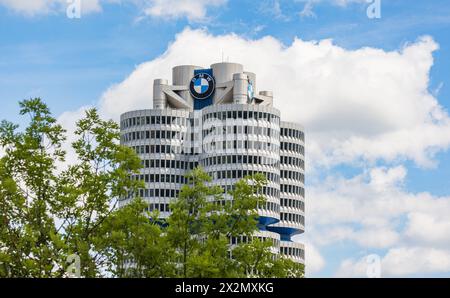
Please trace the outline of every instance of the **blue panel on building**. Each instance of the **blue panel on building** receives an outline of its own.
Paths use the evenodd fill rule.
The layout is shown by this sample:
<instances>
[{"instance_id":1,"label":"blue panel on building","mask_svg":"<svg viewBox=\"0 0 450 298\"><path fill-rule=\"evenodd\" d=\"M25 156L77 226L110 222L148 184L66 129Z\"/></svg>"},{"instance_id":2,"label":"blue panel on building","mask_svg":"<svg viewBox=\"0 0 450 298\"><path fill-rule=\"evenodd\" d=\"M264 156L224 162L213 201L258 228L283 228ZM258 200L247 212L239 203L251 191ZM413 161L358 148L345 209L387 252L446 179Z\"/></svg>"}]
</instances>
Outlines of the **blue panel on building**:
<instances>
[{"instance_id":1,"label":"blue panel on building","mask_svg":"<svg viewBox=\"0 0 450 298\"><path fill-rule=\"evenodd\" d=\"M203 109L203 108L213 104L213 92L210 96L204 99L195 99L194 97L194 110L199 110ZM210 75L213 76L213 72L212 69L197 69L199 70L194 70L194 75L205 73Z\"/></svg>"}]
</instances>

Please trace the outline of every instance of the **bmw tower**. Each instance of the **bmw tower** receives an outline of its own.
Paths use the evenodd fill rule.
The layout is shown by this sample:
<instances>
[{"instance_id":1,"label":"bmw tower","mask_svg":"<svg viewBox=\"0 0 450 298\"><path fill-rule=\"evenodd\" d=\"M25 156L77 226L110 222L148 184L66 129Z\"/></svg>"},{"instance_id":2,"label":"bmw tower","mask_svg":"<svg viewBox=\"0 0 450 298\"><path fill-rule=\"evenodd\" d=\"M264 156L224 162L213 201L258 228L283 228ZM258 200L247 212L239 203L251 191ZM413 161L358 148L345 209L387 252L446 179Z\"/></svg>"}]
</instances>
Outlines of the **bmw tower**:
<instances>
[{"instance_id":1,"label":"bmw tower","mask_svg":"<svg viewBox=\"0 0 450 298\"><path fill-rule=\"evenodd\" d=\"M139 190L139 195L147 202L149 211L159 210L162 218L170 214L169 203L177 197L182 185L186 182L184 175L200 164L213 179L212 184L221 186L227 192L240 178L253 173L264 173L269 182L262 191L267 200L264 206L258 206L259 222L259 230L254 237L271 240L273 253L284 255L299 263L304 263L304 245L292 240L293 236L304 232L305 201L304 180L304 131L301 125L290 122L281 121L280 111L273 107L273 95L271 91L258 91L255 73L245 71L242 64L224 62L213 64L208 68L190 65L177 66L173 68L171 85L167 79L155 79L153 87L153 109L129 111L121 115L121 143L134 149L141 158L143 166L141 173L134 178L145 182L146 187ZM229 239L231 245L244 240L238 238ZM126 204L131 196L122 200L120 204Z\"/></svg>"}]
</instances>

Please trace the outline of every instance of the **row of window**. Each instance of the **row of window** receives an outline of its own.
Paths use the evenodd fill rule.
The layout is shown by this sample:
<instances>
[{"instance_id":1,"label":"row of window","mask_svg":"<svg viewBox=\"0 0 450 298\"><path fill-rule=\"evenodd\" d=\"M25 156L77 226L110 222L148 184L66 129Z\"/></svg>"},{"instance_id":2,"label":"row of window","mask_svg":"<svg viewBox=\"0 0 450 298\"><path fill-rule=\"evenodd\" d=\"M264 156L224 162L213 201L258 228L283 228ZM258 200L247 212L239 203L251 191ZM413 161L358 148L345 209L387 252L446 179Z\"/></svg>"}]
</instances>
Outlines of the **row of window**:
<instances>
[{"instance_id":1,"label":"row of window","mask_svg":"<svg viewBox=\"0 0 450 298\"><path fill-rule=\"evenodd\" d=\"M269 211L277 213L281 212L280 211L280 205L276 203L268 201L267 201L262 205L258 205L257 208L261 210ZM231 202L232 205L233 203L233 201L229 199L225 199L223 200L216 200L215 203L219 205L225 206L227 202Z\"/></svg>"},{"instance_id":2,"label":"row of window","mask_svg":"<svg viewBox=\"0 0 450 298\"><path fill-rule=\"evenodd\" d=\"M249 134L258 135L262 135L278 139L279 137L279 133L277 130L270 128L258 126L251 126L247 125L243 126L239 125L227 126L218 125L220 126L214 126L208 129L203 129L203 137L218 135L224 135L229 134L227 135L235 134L233 135L242 134L248 135Z\"/></svg>"},{"instance_id":3,"label":"row of window","mask_svg":"<svg viewBox=\"0 0 450 298\"><path fill-rule=\"evenodd\" d=\"M247 119L262 120L274 123L279 123L279 117L273 114L264 112L252 111L223 111L217 112L209 113L203 116L203 121L214 119L222 120L231 119Z\"/></svg>"},{"instance_id":4,"label":"row of window","mask_svg":"<svg viewBox=\"0 0 450 298\"><path fill-rule=\"evenodd\" d=\"M281 198L280 200L281 206L286 207L296 208L301 210L304 211L305 211L305 205L303 201L294 199L285 198Z\"/></svg>"},{"instance_id":5,"label":"row of window","mask_svg":"<svg viewBox=\"0 0 450 298\"><path fill-rule=\"evenodd\" d=\"M305 253L303 249L292 247L280 247L280 253L284 255L291 256L295 256L300 258L303 259L305 258Z\"/></svg>"},{"instance_id":6,"label":"row of window","mask_svg":"<svg viewBox=\"0 0 450 298\"><path fill-rule=\"evenodd\" d=\"M153 198L157 197L162 198L177 198L179 194L180 189L139 189L137 194L134 193L130 191L128 194L127 199L131 199L136 197L137 196L143 198Z\"/></svg>"},{"instance_id":7,"label":"row of window","mask_svg":"<svg viewBox=\"0 0 450 298\"><path fill-rule=\"evenodd\" d=\"M232 141L213 141L204 145L205 152L214 152L218 150L233 149L259 150L273 151L277 152L279 150L279 146L274 143L260 141L238 140L234 140Z\"/></svg>"},{"instance_id":8,"label":"row of window","mask_svg":"<svg viewBox=\"0 0 450 298\"><path fill-rule=\"evenodd\" d=\"M264 127L242 126L228 126L221 129L215 127L207 130L203 130L203 137L206 138L207 136L218 135L231 135L246 134L262 135L278 139L278 132L273 129ZM136 131L125 133L121 137L122 142L127 142L136 140L163 139L169 139L186 140L189 134L182 132L171 130L157 130L149 129L151 130L140 131ZM194 140L194 135L195 134L191 133L191 140Z\"/></svg>"},{"instance_id":9,"label":"row of window","mask_svg":"<svg viewBox=\"0 0 450 298\"><path fill-rule=\"evenodd\" d=\"M183 117L165 116L142 116L140 117L134 117L126 119L124 119L121 123L121 128L123 129L135 126L148 125L154 125L158 124L169 125L173 124L185 126L189 123L190 125L191 123L188 119Z\"/></svg>"},{"instance_id":10,"label":"row of window","mask_svg":"<svg viewBox=\"0 0 450 298\"><path fill-rule=\"evenodd\" d=\"M135 126L146 125L156 125L160 124L165 125L169 125L173 124L185 126L189 124L193 126L194 124L194 119L190 118L158 115L159 116L145 116L133 117L125 119L121 122L121 127L122 129L131 127ZM247 119L262 120L279 124L279 117L273 114L264 112L252 111L223 111L221 112L215 112L207 114L203 116L203 121L211 119L225 120L228 119ZM198 125L198 119L196 119L196 120Z\"/></svg>"},{"instance_id":11,"label":"row of window","mask_svg":"<svg viewBox=\"0 0 450 298\"><path fill-rule=\"evenodd\" d=\"M295 129L285 128L281 128L280 131L281 136L290 137L298 139L301 139L303 142L304 140L304 132Z\"/></svg>"},{"instance_id":12,"label":"row of window","mask_svg":"<svg viewBox=\"0 0 450 298\"><path fill-rule=\"evenodd\" d=\"M278 168L279 162L277 159L263 156L248 155L244 155L240 154L241 155L230 155L214 156L203 159L201 163L204 166L226 165L229 164L243 164L245 165L250 164L265 165L269 165Z\"/></svg>"},{"instance_id":13,"label":"row of window","mask_svg":"<svg viewBox=\"0 0 450 298\"><path fill-rule=\"evenodd\" d=\"M281 170L280 173L281 178L287 179L291 179L295 180L300 181L303 183L305 182L304 174L296 171L291 171Z\"/></svg>"},{"instance_id":14,"label":"row of window","mask_svg":"<svg viewBox=\"0 0 450 298\"><path fill-rule=\"evenodd\" d=\"M150 203L146 209L146 211L151 211L149 212L155 211L166 212L170 212L170 204L164 203Z\"/></svg>"},{"instance_id":15,"label":"row of window","mask_svg":"<svg viewBox=\"0 0 450 298\"><path fill-rule=\"evenodd\" d=\"M123 134L122 137L122 142L127 142L136 140L161 139L176 139L180 140L184 139L183 134L177 131L165 130L148 130L144 131L135 131Z\"/></svg>"},{"instance_id":16,"label":"row of window","mask_svg":"<svg viewBox=\"0 0 450 298\"><path fill-rule=\"evenodd\" d=\"M167 168L185 170L194 168L194 165L198 163L194 162L189 162L181 160L176 160L156 159L145 159L141 161L142 165L143 168L148 169L152 168L153 169Z\"/></svg>"},{"instance_id":17,"label":"row of window","mask_svg":"<svg viewBox=\"0 0 450 298\"><path fill-rule=\"evenodd\" d=\"M179 154L180 151L181 153L182 147L174 145L142 145L140 146L133 146L129 147L131 148L138 154L148 154L152 153L171 154Z\"/></svg>"},{"instance_id":18,"label":"row of window","mask_svg":"<svg viewBox=\"0 0 450 298\"><path fill-rule=\"evenodd\" d=\"M239 179L244 178L244 177L249 175L253 175L257 173L261 173L265 175L267 180L271 181L275 183L279 183L280 179L280 176L276 174L268 172L259 171L245 170L223 170L221 171L216 171L210 172L211 177L214 179Z\"/></svg>"},{"instance_id":19,"label":"row of window","mask_svg":"<svg viewBox=\"0 0 450 298\"><path fill-rule=\"evenodd\" d=\"M295 157L281 155L280 158L281 165L282 164L290 165L302 168L304 171L305 167L305 163L303 159Z\"/></svg>"},{"instance_id":20,"label":"row of window","mask_svg":"<svg viewBox=\"0 0 450 298\"><path fill-rule=\"evenodd\" d=\"M131 179L136 180L138 180L143 181L147 183L159 183L157 182L166 183L174 183L183 184L187 183L187 179L183 176L182 175L166 174L142 174L140 175L132 175Z\"/></svg>"},{"instance_id":21,"label":"row of window","mask_svg":"<svg viewBox=\"0 0 450 298\"><path fill-rule=\"evenodd\" d=\"M174 198L178 197L180 190L178 189L159 189L148 188L144 189L139 189L137 196L144 198L152 198L156 197L167 198ZM147 182L155 182L178 183L187 183L187 179L185 177L177 175L165 175L151 174L149 175L135 175L132 179L138 179L143 180ZM267 201L262 205L258 206L259 209L276 212L280 212L280 205L269 201ZM279 195L279 191L271 187L264 186L261 190L261 195L271 196L276 197L274 196ZM233 189L234 186L229 185L223 186L224 192L228 192ZM227 199L218 201L216 202L225 206ZM129 199L134 197L134 193L129 193L128 198Z\"/></svg>"},{"instance_id":22,"label":"row of window","mask_svg":"<svg viewBox=\"0 0 450 298\"><path fill-rule=\"evenodd\" d=\"M294 143L282 142L280 146L281 151L282 150L298 152L304 155L304 146L299 144Z\"/></svg>"},{"instance_id":23,"label":"row of window","mask_svg":"<svg viewBox=\"0 0 450 298\"><path fill-rule=\"evenodd\" d=\"M259 209L272 212L279 213L280 211L280 205L272 202L267 201L262 205L258 205L258 209Z\"/></svg>"},{"instance_id":24,"label":"row of window","mask_svg":"<svg viewBox=\"0 0 450 298\"><path fill-rule=\"evenodd\" d=\"M226 141L215 143L205 144L203 147L203 153L213 153L217 154L230 153L235 153L239 149L254 150L277 151L279 148L274 144L265 142L257 141L238 141ZM137 154L148 154L152 153L171 154L191 154L198 153L201 148L197 147L183 146L183 144L179 145L174 144L168 145L152 144L154 145L150 145L130 146Z\"/></svg>"},{"instance_id":25,"label":"row of window","mask_svg":"<svg viewBox=\"0 0 450 298\"><path fill-rule=\"evenodd\" d=\"M286 213L282 212L280 214L280 220L283 221L288 221L298 223L302 223L300 224L304 225L304 216L299 214L290 213Z\"/></svg>"},{"instance_id":26,"label":"row of window","mask_svg":"<svg viewBox=\"0 0 450 298\"><path fill-rule=\"evenodd\" d=\"M282 206L287 206L297 208L304 210L304 203L301 201L281 198L281 202ZM146 211L151 211L158 210L162 212L170 212L169 204L157 203L150 203ZM272 202L265 202L264 206L258 206L258 209L280 213L280 205ZM149 190L146 192L142 189L141 197L152 197ZM230 200L219 200L214 202L221 205L225 205ZM175 190L164 190L163 192L170 191L170 195L174 191L174 195L178 196L179 191ZM176 196L170 196L172 198ZM282 213L285 214L287 213Z\"/></svg>"},{"instance_id":27,"label":"row of window","mask_svg":"<svg viewBox=\"0 0 450 298\"><path fill-rule=\"evenodd\" d=\"M280 191L282 192L291 194L300 195L303 197L304 197L304 188L302 187L297 186L293 185L285 184L281 184L280 187Z\"/></svg>"},{"instance_id":28,"label":"row of window","mask_svg":"<svg viewBox=\"0 0 450 298\"><path fill-rule=\"evenodd\" d=\"M146 211L150 211L151 212L157 210L161 212L170 212L170 204L166 203L150 203L146 209ZM280 207L279 204L276 204L272 202L265 202L263 206L258 206L258 209L269 211L278 212L280 211ZM151 194L156 192L151 192L149 191L145 192L145 190L139 190L143 192L141 193L141 197L152 197ZM229 200L219 200L214 202L217 204L224 205L225 205L227 201L230 202ZM170 191L171 194L174 191L174 194L178 194L180 192L175 190L171 190ZM163 193L164 193L169 190L164 190L163 189ZM149 194L146 196L147 192ZM171 198L175 198L173 197L171 196Z\"/></svg>"},{"instance_id":29,"label":"row of window","mask_svg":"<svg viewBox=\"0 0 450 298\"><path fill-rule=\"evenodd\" d=\"M230 244L232 245L236 245L242 243L248 243L254 239L256 238L262 241L270 240L268 241L272 242L272 246L277 247L280 245L279 240L272 238L265 237L259 236L248 236L242 235L244 236L238 236L230 237Z\"/></svg>"}]
</instances>

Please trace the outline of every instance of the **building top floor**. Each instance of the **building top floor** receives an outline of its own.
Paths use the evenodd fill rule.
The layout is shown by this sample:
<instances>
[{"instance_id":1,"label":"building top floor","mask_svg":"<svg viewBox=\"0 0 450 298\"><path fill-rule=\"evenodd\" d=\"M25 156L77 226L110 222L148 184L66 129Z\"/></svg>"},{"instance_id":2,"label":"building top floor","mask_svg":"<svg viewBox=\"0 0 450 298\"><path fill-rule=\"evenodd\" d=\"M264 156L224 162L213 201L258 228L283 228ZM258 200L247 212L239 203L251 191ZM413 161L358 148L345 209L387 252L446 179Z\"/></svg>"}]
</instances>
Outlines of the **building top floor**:
<instances>
[{"instance_id":1,"label":"building top floor","mask_svg":"<svg viewBox=\"0 0 450 298\"><path fill-rule=\"evenodd\" d=\"M236 63L223 62L213 64L208 68L192 65L181 65L173 67L171 85L167 79L155 79L153 87L153 109L181 109L190 111L199 110L211 105L234 104L242 104L268 106L273 107L273 93L270 91L258 91L256 84L256 74L244 70L243 65Z\"/></svg>"}]
</instances>

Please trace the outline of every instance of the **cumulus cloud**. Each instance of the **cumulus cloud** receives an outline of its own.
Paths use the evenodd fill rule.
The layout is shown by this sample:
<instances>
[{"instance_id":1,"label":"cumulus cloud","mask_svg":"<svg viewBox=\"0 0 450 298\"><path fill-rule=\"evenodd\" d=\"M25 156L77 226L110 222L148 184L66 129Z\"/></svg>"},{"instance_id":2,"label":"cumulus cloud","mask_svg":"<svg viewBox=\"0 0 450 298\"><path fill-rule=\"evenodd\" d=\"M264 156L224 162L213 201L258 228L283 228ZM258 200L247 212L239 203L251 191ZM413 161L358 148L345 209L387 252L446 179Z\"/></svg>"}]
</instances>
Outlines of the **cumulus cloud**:
<instances>
[{"instance_id":1,"label":"cumulus cloud","mask_svg":"<svg viewBox=\"0 0 450 298\"><path fill-rule=\"evenodd\" d=\"M316 15L313 10L313 2L311 1L307 1L309 2L306 2L301 12L299 13L300 17L305 18L312 17L316 17Z\"/></svg>"},{"instance_id":2,"label":"cumulus cloud","mask_svg":"<svg viewBox=\"0 0 450 298\"><path fill-rule=\"evenodd\" d=\"M318 4L329 4L343 8L344 8L351 4L360 4L369 5L368 1L366 0L295 0L295 2L304 3L303 9L299 12L299 16L302 18L313 17L317 17L316 13L313 11L314 7Z\"/></svg>"},{"instance_id":3,"label":"cumulus cloud","mask_svg":"<svg viewBox=\"0 0 450 298\"><path fill-rule=\"evenodd\" d=\"M0 5L2 5L17 13L29 16L42 15L53 13L61 12L65 12L70 4L75 2L73 1L69 2L66 0L31 0L33 1L25 0L0 0ZM98 12L101 11L101 1L105 2L107 1L109 2L114 0L81 0L81 13L87 14L88 13Z\"/></svg>"},{"instance_id":4,"label":"cumulus cloud","mask_svg":"<svg viewBox=\"0 0 450 298\"><path fill-rule=\"evenodd\" d=\"M367 171L351 178L335 177L330 177L320 184L309 187L306 207L308 232L308 239L319 247L334 245L344 242L356 243L361 249L368 251L382 249L386 249L386 253L382 260L383 276L402 276L415 273L450 272L450 266L448 262L450 254L449 246L450 242L450 222L448 218L450 211L450 197L443 197L433 196L428 193L410 193L403 187L407 172L403 165L391 168L378 167ZM342 261L336 276L357 277L366 276L367 264L365 259L354 260L350 258ZM442 258L442 263L437 262Z\"/></svg>"},{"instance_id":5,"label":"cumulus cloud","mask_svg":"<svg viewBox=\"0 0 450 298\"><path fill-rule=\"evenodd\" d=\"M419 212L426 214L432 214L435 220L445 220L450 212L450 197L436 197L426 192L420 193L409 193L402 185L404 181L400 179L398 175L404 176L406 169L402 166L392 168L376 168L364 173L348 179L337 176L330 176L319 184L310 186L307 192L312 201L307 205L309 218L314 225L323 225L352 224L356 223L366 227L383 228L409 214L413 215ZM408 220L418 220L412 216ZM392 172L401 173L393 176ZM411 228L412 236L415 229Z\"/></svg>"},{"instance_id":6,"label":"cumulus cloud","mask_svg":"<svg viewBox=\"0 0 450 298\"><path fill-rule=\"evenodd\" d=\"M310 242L306 241L305 242L305 265L306 275L308 276L311 274L318 272L323 269L326 263L324 258L321 254L320 252L314 244Z\"/></svg>"},{"instance_id":7,"label":"cumulus cloud","mask_svg":"<svg viewBox=\"0 0 450 298\"><path fill-rule=\"evenodd\" d=\"M404 277L409 275L424 276L431 273L443 273L450 272L450 251L439 249L423 247L397 247L389 250L380 260L381 277ZM336 277L367 277L367 273L368 269L371 264L365 256L359 260L349 259L342 261L336 273Z\"/></svg>"},{"instance_id":8,"label":"cumulus cloud","mask_svg":"<svg viewBox=\"0 0 450 298\"><path fill-rule=\"evenodd\" d=\"M205 31L186 29L177 35L164 54L140 65L123 81L113 86L102 95L101 109L116 120L121 112L131 109L152 107L152 79L160 77L170 79L171 73L170 66L181 64L194 64L207 66L220 60L220 54L223 49L231 61L244 63L247 70L257 73L257 87L274 91L276 107L280 109L285 119L302 123L306 127L307 147L309 166L331 166L341 163L353 163L361 160L371 162L381 159L388 161L410 159L422 166L433 166L433 155L438 151L447 149L450 144L450 118L429 89L429 73L433 63L433 53L439 47L431 37L424 37L395 51L386 51L374 48L363 48L355 50L348 50L333 44L332 40L306 41L297 38L288 46L269 36L254 40L245 39L234 34L215 36Z\"/></svg>"},{"instance_id":9,"label":"cumulus cloud","mask_svg":"<svg viewBox=\"0 0 450 298\"><path fill-rule=\"evenodd\" d=\"M450 247L450 221L449 214L438 214L422 212L419 211L408 214L408 225L406 231L406 235L412 240L410 241L424 242L437 247Z\"/></svg>"},{"instance_id":10,"label":"cumulus cloud","mask_svg":"<svg viewBox=\"0 0 450 298\"><path fill-rule=\"evenodd\" d=\"M226 4L227 0L199 0L195 1L185 0L68 0L0 0L0 4L17 13L29 16L42 15L66 11L69 5L73 3L80 3L81 9L81 13L85 14L90 13L98 12L102 11L102 5L110 3L119 4L128 4L135 5L142 13L142 15L154 17L176 19L185 17L192 21L198 21L205 20L208 8L217 7Z\"/></svg>"},{"instance_id":11,"label":"cumulus cloud","mask_svg":"<svg viewBox=\"0 0 450 298\"><path fill-rule=\"evenodd\" d=\"M187 17L190 21L201 21L206 19L207 8L218 7L224 5L228 0L198 0L194 1L188 0L152 0L150 1L144 1L144 14L149 16L156 17L175 19L183 17Z\"/></svg>"}]
</instances>

